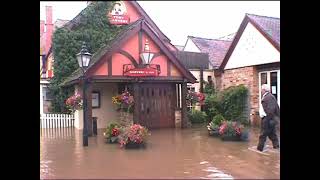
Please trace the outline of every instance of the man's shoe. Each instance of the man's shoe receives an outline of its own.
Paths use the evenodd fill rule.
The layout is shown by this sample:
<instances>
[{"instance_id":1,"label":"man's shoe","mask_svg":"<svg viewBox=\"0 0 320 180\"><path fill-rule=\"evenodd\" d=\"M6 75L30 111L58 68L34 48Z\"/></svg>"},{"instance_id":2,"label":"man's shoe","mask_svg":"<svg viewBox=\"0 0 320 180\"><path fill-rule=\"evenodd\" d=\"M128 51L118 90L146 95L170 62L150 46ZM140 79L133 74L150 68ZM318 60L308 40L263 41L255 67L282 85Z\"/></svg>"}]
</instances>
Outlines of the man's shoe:
<instances>
[{"instance_id":1,"label":"man's shoe","mask_svg":"<svg viewBox=\"0 0 320 180\"><path fill-rule=\"evenodd\" d=\"M262 152L263 150L263 148L257 147L257 151L258 150Z\"/></svg>"}]
</instances>

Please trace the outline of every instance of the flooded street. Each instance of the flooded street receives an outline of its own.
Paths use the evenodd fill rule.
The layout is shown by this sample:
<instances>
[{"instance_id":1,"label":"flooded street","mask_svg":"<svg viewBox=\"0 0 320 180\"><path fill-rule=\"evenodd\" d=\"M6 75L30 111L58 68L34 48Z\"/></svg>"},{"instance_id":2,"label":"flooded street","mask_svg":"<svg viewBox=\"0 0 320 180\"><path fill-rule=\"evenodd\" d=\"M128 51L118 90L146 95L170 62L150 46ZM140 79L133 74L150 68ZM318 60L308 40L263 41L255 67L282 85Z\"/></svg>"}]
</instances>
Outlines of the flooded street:
<instances>
[{"instance_id":1,"label":"flooded street","mask_svg":"<svg viewBox=\"0 0 320 180\"><path fill-rule=\"evenodd\" d=\"M257 145L259 129L251 130L249 142L226 142L222 141L218 138L208 136L207 127L195 127L187 129L170 129L152 130L146 149L135 149L131 150L121 149L118 144L105 144L102 130L98 130L98 137L89 137L89 146L84 148L82 145L82 132L74 129L56 129L42 130L40 138L40 174L42 179L77 178L103 178L107 179L122 178L183 178L210 179L225 178L236 179L240 178L267 179L280 179L280 153L276 151L262 154L248 150L248 148ZM267 140L267 144L272 147L270 140Z\"/></svg>"}]
</instances>

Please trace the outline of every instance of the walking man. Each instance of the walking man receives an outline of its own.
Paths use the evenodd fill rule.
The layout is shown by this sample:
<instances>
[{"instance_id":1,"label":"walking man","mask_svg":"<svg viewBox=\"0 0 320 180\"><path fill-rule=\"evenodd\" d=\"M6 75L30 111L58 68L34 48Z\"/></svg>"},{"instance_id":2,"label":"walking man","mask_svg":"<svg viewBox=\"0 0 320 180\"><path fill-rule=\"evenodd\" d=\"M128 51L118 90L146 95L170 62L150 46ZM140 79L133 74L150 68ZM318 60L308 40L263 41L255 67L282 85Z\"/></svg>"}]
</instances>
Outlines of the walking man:
<instances>
[{"instance_id":1,"label":"walking man","mask_svg":"<svg viewBox=\"0 0 320 180\"><path fill-rule=\"evenodd\" d=\"M259 142L257 148L259 151L263 151L267 136L272 142L274 150L279 148L279 141L276 132L276 123L277 125L276 117L280 117L280 109L276 99L270 92L270 88L267 84L263 84L261 88L262 97L261 100L262 108L260 105L260 108L259 113L262 120L261 123L261 134L259 137Z\"/></svg>"}]
</instances>

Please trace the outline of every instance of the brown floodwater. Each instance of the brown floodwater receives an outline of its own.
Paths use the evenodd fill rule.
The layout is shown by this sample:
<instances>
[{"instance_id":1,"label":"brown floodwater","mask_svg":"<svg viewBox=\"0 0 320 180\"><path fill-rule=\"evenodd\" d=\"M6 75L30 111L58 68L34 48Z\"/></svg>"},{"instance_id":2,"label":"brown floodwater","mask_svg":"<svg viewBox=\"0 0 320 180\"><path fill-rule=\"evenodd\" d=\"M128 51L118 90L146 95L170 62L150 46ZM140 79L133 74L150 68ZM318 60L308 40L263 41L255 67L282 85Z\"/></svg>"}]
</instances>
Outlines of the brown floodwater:
<instances>
[{"instance_id":1,"label":"brown floodwater","mask_svg":"<svg viewBox=\"0 0 320 180\"><path fill-rule=\"evenodd\" d=\"M180 178L207 179L230 179L247 178L260 179L264 178L269 179L280 179L280 153L271 149L264 154L258 153L247 149L256 145L258 140L259 129L250 129L250 138L248 142L228 142L222 141L218 138L209 136L205 126L186 129L166 129L152 130L146 149L121 149L118 144L106 144L102 135L103 131L98 130L98 136L89 138L89 147L82 147L82 132L72 128L56 129L42 129L40 136L40 179L64 179L68 178L79 179L90 179L97 178L101 179L130 178L165 178L176 179ZM267 145L271 146L270 140L267 140Z\"/></svg>"}]
</instances>

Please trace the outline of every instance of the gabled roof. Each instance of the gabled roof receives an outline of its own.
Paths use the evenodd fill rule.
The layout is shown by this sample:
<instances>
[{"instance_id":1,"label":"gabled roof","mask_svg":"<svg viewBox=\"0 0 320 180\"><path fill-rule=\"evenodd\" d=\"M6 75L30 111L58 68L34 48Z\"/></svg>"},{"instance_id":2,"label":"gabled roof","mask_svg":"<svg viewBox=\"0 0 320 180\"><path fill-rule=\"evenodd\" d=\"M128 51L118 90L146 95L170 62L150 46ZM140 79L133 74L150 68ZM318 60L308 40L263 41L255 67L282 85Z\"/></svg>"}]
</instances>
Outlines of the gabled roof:
<instances>
[{"instance_id":1,"label":"gabled roof","mask_svg":"<svg viewBox=\"0 0 320 180\"><path fill-rule=\"evenodd\" d=\"M230 46L219 68L220 71L223 71L228 61L236 46L240 39L240 38L246 27L249 22L274 46L279 52L280 50L280 18L271 17L255 15L251 14L246 14Z\"/></svg>"},{"instance_id":2,"label":"gabled roof","mask_svg":"<svg viewBox=\"0 0 320 180\"><path fill-rule=\"evenodd\" d=\"M249 17L250 22L257 26L256 27L256 28L262 31L263 34L269 38L280 48L280 18L271 17L254 15L252 14L247 14L248 19Z\"/></svg>"},{"instance_id":3,"label":"gabled roof","mask_svg":"<svg viewBox=\"0 0 320 180\"><path fill-rule=\"evenodd\" d=\"M183 51L184 47L183 45L174 45L177 49L179 51Z\"/></svg>"},{"instance_id":4,"label":"gabled roof","mask_svg":"<svg viewBox=\"0 0 320 180\"><path fill-rule=\"evenodd\" d=\"M177 51L175 53L180 61L185 67L185 68L190 69L199 69L201 68L206 69L210 68L208 67L209 63L208 60L209 58L207 53L190 52L186 51Z\"/></svg>"},{"instance_id":5,"label":"gabled roof","mask_svg":"<svg viewBox=\"0 0 320 180\"><path fill-rule=\"evenodd\" d=\"M116 43L121 41L125 35L131 33L129 32L136 28L142 20L139 20L134 23L129 25L118 33L118 34L114 39L109 42L106 42L106 45L102 47L94 53L89 64L88 69L89 70L93 65L97 63L97 61L101 59L104 54L110 51L111 47L116 44ZM82 73L81 69L79 68L75 71L68 77L66 79L61 85L63 85L75 80L76 80L81 77Z\"/></svg>"},{"instance_id":6,"label":"gabled roof","mask_svg":"<svg viewBox=\"0 0 320 180\"><path fill-rule=\"evenodd\" d=\"M185 68L169 48L165 44L165 42L160 39L150 27L147 21L140 19L134 23L129 25L119 32L117 36L111 41L106 43L106 45L102 47L95 53L93 55L85 75L91 74L89 73L103 61L100 61L106 57L111 57L113 53L120 49L121 45L123 45L126 41L129 38L141 30L143 30L146 34L150 36L150 37L160 49L171 61L181 72L184 76L190 82L195 82L196 78ZM61 85L65 85L75 83L73 82L81 77L81 72L80 68L79 68L66 79Z\"/></svg>"},{"instance_id":7,"label":"gabled roof","mask_svg":"<svg viewBox=\"0 0 320 180\"><path fill-rule=\"evenodd\" d=\"M164 34L158 27L154 22L143 9L136 1L127 1L127 2L132 4L141 15L143 20L144 19L145 19L151 27L161 39L162 40L169 42L170 42L170 39L165 35ZM86 11L86 10L89 6L93 6L96 4L94 3L89 3L87 7L80 12L77 16L63 26L68 29L72 29L76 27L76 26L80 24L81 20L81 19L83 15Z\"/></svg>"},{"instance_id":8,"label":"gabled roof","mask_svg":"<svg viewBox=\"0 0 320 180\"><path fill-rule=\"evenodd\" d=\"M213 67L215 69L219 68L220 65L232 41L226 40L212 39L197 37L192 36L188 36L188 38L192 40L192 41L199 49L202 53L208 53L209 57L209 61Z\"/></svg>"}]
</instances>

